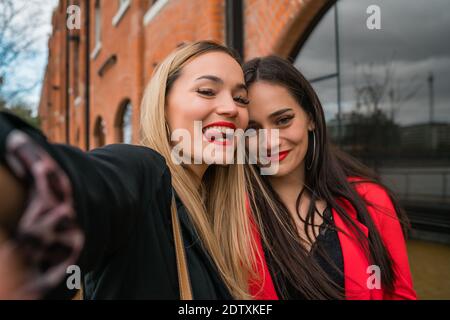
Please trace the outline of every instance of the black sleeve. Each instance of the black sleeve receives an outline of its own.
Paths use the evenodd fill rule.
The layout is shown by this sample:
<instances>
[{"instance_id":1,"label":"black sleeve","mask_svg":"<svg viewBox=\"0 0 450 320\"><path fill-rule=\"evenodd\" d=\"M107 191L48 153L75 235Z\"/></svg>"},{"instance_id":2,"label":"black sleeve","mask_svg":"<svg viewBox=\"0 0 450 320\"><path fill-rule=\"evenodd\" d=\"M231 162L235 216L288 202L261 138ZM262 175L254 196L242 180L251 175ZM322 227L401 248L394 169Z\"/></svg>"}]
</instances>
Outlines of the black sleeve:
<instances>
[{"instance_id":1,"label":"black sleeve","mask_svg":"<svg viewBox=\"0 0 450 320\"><path fill-rule=\"evenodd\" d=\"M38 144L45 149L67 174L71 182L75 209L79 224L85 235L85 244L81 256L79 265L84 275L125 245L133 229L133 225L138 223L139 215L145 214L145 210L149 207L149 200L155 198L155 194L160 194L163 176L167 177L168 170L163 157L153 150L147 147L118 144L109 145L89 152L85 152L77 148L66 145L49 143L41 133L18 118L0 111L0 159L4 163L6 137L13 129L18 129L28 134ZM171 193L171 189L167 188L163 193Z\"/></svg>"}]
</instances>

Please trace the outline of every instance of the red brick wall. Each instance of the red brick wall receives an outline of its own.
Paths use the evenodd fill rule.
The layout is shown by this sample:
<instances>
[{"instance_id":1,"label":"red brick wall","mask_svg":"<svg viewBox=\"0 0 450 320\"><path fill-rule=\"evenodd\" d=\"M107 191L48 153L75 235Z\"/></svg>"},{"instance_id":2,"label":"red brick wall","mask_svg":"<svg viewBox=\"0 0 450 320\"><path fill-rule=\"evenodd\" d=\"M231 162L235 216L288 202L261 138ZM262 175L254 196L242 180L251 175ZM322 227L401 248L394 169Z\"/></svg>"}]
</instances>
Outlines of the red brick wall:
<instances>
[{"instance_id":1,"label":"red brick wall","mask_svg":"<svg viewBox=\"0 0 450 320\"><path fill-rule=\"evenodd\" d=\"M130 7L116 26L112 26L112 20L118 9L118 1L104 0L101 2L102 14L102 33L101 40L102 46L97 56L91 60L90 75L90 118L91 134L93 133L96 119L100 116L105 120L106 128L106 143L114 143L116 138L114 125L119 108L125 100L130 99L134 109L139 104L142 84L139 78L142 70L142 62L139 54L142 40L142 30L143 11L139 5L143 2L133 1ZM116 63L106 70L103 75L99 75L100 68L114 55L117 59ZM91 53L95 46L93 32L91 38ZM91 10L91 21L94 21L94 6Z\"/></svg>"},{"instance_id":2,"label":"red brick wall","mask_svg":"<svg viewBox=\"0 0 450 320\"><path fill-rule=\"evenodd\" d=\"M118 24L114 27L112 21L118 10L118 0L100 0L102 11L102 24L101 49L95 58L90 58L90 92L90 148L95 147L93 136L96 120L100 115L106 122L106 143L117 143L117 135L115 127L116 119L123 102L129 99L133 107L133 142L137 143L139 139L139 114L140 102L145 85L149 81L155 65L182 42L209 39L225 43L225 0L169 0L153 19L145 25L144 20L147 0L131 0L131 4ZM54 32L49 41L50 57L43 86L39 109L43 129L52 141L66 142L66 125L65 121L66 108L65 81L66 73L69 72L69 143L85 148L85 112L86 108L85 93L86 31L84 25L87 0L78 0L82 13L82 28L78 31L80 38L79 53L79 95L78 100L73 91L74 83L74 44L70 43L69 58L69 71L65 67L65 40L66 36L65 15L66 6L74 0L60 0L59 6L55 11L53 17ZM318 13L329 0L244 0L244 44L245 59L274 53L286 57ZM90 52L94 50L94 14L95 0L90 0L91 33L90 38ZM114 54L117 60L103 75L99 75L99 70Z\"/></svg>"},{"instance_id":3,"label":"red brick wall","mask_svg":"<svg viewBox=\"0 0 450 320\"><path fill-rule=\"evenodd\" d=\"M66 89L64 80L66 72L64 67L65 63L65 30L64 26L65 20L63 13L66 7L66 1L60 1L59 5L56 9L52 18L53 32L49 40L49 58L42 91L39 111L42 122L42 127L45 133L54 141L65 142L65 130L66 126L65 119L65 108L64 93Z\"/></svg>"}]
</instances>

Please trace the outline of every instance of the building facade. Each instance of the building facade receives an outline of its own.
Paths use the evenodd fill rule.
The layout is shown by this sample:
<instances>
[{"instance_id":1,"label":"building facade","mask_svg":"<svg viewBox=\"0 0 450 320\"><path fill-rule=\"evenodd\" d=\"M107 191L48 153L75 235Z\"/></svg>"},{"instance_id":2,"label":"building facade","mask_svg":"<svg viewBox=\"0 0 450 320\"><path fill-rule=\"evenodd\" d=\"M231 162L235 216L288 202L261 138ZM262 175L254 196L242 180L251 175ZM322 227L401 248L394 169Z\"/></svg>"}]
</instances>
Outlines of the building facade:
<instances>
[{"instance_id":1,"label":"building facade","mask_svg":"<svg viewBox=\"0 0 450 320\"><path fill-rule=\"evenodd\" d=\"M53 32L49 40L49 56L39 107L42 129L51 141L71 144L87 150L109 143L139 143L140 102L145 88L156 65L180 44L208 38L236 49L244 59L273 54L290 59L312 84L322 104L329 134L333 142L377 171L384 183L396 193L411 219L414 238L450 244L450 89L450 42L442 40L441 35L450 30L450 21L447 17L450 7L449 1L418 2L412 7L409 0L101 0L60 0L52 18ZM449 294L448 285L441 281L441 272L436 272L435 283L430 285L428 280L422 287L424 296L442 297L441 293ZM80 28L71 30L65 26L73 5L80 9ZM422 272L419 268L415 272L419 280ZM428 21L418 27L417 21ZM447 272L447 262L441 268ZM416 261L430 259L415 257ZM431 286L435 293L428 294Z\"/></svg>"},{"instance_id":2,"label":"building facade","mask_svg":"<svg viewBox=\"0 0 450 320\"><path fill-rule=\"evenodd\" d=\"M401 194L420 195L439 186L426 205L437 206L436 199L448 210L450 203L450 152L448 141L448 127L450 123L450 97L447 85L450 75L450 44L439 39L438 34L450 24L440 13L450 10L448 2L410 7L405 0L395 2L362 0L239 0L60 0L52 18L53 32L49 40L49 58L42 90L39 111L43 130L52 141L72 144L86 150L112 143L139 143L140 102L145 88L156 65L167 55L182 43L205 39L213 40L236 49L245 60L258 56L274 54L291 59L313 85L323 105L330 136L334 142L380 172L388 170L392 188ZM433 17L433 25L419 31L414 29L414 20L428 16ZM74 8L79 8L80 28L67 28L67 22ZM430 184L410 184L397 181L421 179L426 170L430 171ZM379 29L369 27L378 7L379 14ZM444 229L450 234L450 223ZM442 174L434 174L437 166Z\"/></svg>"},{"instance_id":3,"label":"building facade","mask_svg":"<svg viewBox=\"0 0 450 320\"><path fill-rule=\"evenodd\" d=\"M61 0L52 17L53 32L49 40L49 58L42 90L39 111L43 130L52 141L72 144L86 150L110 143L139 141L139 117L140 103L145 86L149 80L156 65L181 43L207 39L231 46L241 53L245 59L268 54L276 54L288 57L294 46L308 31L317 16L334 1L316 0L281 1L259 0L70 0ZM80 28L71 30L65 26L73 5L78 6L81 19Z\"/></svg>"}]
</instances>

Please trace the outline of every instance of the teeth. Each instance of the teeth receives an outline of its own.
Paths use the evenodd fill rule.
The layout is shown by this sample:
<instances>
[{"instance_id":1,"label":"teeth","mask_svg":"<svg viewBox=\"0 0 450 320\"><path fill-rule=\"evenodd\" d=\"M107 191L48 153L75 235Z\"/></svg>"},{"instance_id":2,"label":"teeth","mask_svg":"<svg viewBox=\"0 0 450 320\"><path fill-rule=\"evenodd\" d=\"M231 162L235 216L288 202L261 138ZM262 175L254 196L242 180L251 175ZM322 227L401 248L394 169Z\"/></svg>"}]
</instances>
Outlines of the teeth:
<instances>
[{"instance_id":1,"label":"teeth","mask_svg":"<svg viewBox=\"0 0 450 320\"><path fill-rule=\"evenodd\" d=\"M230 134L228 133L233 132L234 134L234 129L228 127L220 126L212 126L205 129L204 128L204 132L214 129L216 131L218 131L225 134Z\"/></svg>"},{"instance_id":2,"label":"teeth","mask_svg":"<svg viewBox=\"0 0 450 320\"><path fill-rule=\"evenodd\" d=\"M234 135L234 129L228 127L220 126L212 126L203 130L204 135L210 140L213 136L215 141L222 142L226 140L232 139ZM219 133L223 136L220 136L216 133Z\"/></svg>"}]
</instances>

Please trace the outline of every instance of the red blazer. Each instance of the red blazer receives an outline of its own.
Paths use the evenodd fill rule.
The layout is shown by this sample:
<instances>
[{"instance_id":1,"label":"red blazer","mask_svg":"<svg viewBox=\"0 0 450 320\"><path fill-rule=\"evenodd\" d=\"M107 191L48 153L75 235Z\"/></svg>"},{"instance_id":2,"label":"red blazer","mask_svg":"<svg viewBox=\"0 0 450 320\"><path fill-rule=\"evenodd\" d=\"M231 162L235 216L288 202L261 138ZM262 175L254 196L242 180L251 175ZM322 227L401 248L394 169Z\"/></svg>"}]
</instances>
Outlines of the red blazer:
<instances>
[{"instance_id":1,"label":"red blazer","mask_svg":"<svg viewBox=\"0 0 450 320\"><path fill-rule=\"evenodd\" d=\"M392 258L397 277L394 284L394 290L390 295L381 289L368 289L367 281L372 272L368 271L369 263L364 253L358 243L356 237L352 236L349 228L343 221L334 209L332 209L333 217L337 227L345 232L338 232L343 255L345 291L346 299L353 300L412 299L416 299L416 294L413 287L404 237L392 203L386 191L379 185L372 183L358 183L356 187L357 192L375 206L368 206L368 210L372 217L384 243ZM250 281L250 292L256 300L278 299L271 276L269 272L262 247L259 233L255 230L254 234L258 248L263 260L257 267L263 281ZM346 199L339 202L347 212L353 217L355 222L367 237L368 233L368 228L357 220L355 210ZM349 178L350 182L358 178Z\"/></svg>"}]
</instances>

